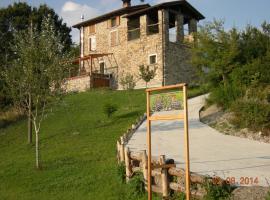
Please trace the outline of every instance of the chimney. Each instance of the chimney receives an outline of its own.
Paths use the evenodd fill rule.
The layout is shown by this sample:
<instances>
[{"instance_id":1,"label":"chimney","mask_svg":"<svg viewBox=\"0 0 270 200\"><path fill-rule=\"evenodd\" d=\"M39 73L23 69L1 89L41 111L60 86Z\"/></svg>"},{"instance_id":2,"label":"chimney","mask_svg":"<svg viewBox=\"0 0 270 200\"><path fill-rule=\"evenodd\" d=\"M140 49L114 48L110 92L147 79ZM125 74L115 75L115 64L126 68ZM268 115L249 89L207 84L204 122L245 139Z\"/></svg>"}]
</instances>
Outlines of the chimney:
<instances>
[{"instance_id":1,"label":"chimney","mask_svg":"<svg viewBox=\"0 0 270 200\"><path fill-rule=\"evenodd\" d=\"M122 0L123 2L123 8L126 8L131 6L131 0Z\"/></svg>"}]
</instances>

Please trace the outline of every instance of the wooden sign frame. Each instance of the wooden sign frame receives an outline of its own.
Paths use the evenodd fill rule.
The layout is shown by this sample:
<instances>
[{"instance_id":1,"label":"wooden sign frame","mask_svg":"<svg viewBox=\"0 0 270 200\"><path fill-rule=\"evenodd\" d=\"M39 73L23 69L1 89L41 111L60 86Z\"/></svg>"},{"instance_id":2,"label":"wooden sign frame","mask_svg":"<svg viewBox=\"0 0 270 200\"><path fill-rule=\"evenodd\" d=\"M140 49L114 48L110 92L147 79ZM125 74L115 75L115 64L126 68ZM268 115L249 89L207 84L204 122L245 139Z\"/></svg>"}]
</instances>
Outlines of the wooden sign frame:
<instances>
[{"instance_id":1,"label":"wooden sign frame","mask_svg":"<svg viewBox=\"0 0 270 200\"><path fill-rule=\"evenodd\" d=\"M185 143L185 151L186 171L185 178L186 200L190 200L190 167L189 148L188 117L187 91L187 84L183 83L184 84L179 84L170 86L166 86L157 88L146 89L147 101L147 133L148 155L148 174L147 178L148 200L152 200L152 170L151 159L152 155L151 150L151 122L153 121L168 120L184 120L184 131L185 139L184 137ZM150 105L150 99L151 93L155 91L160 91L169 90L172 89L180 89L180 91L183 91L183 95L184 113L181 115L157 116L151 116L150 111L151 110Z\"/></svg>"}]
</instances>

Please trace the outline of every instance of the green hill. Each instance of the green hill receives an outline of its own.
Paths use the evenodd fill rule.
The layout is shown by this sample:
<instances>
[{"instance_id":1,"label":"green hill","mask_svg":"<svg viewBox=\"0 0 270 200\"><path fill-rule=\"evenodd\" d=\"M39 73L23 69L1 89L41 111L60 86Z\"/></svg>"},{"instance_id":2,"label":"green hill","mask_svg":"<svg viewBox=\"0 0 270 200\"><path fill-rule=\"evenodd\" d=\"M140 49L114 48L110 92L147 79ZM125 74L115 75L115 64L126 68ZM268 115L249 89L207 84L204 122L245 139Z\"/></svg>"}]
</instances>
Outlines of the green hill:
<instances>
[{"instance_id":1,"label":"green hill","mask_svg":"<svg viewBox=\"0 0 270 200\"><path fill-rule=\"evenodd\" d=\"M127 195L129 190L128 186L120 182L117 174L116 153L116 141L145 110L145 92L141 90L133 91L124 91L94 90L94 91L70 95L66 96L62 102L52 107L49 111L42 125L40 134L41 140L41 152L42 170L35 170L35 147L27 144L27 129L25 120L18 121L4 129L0 129L0 200L6 199L10 200L17 199L22 200L41 199L90 199L98 200L121 199L128 199ZM103 106L109 102L118 105L118 110L113 117L109 119L103 112ZM198 89L191 93L201 93Z\"/></svg>"}]
</instances>

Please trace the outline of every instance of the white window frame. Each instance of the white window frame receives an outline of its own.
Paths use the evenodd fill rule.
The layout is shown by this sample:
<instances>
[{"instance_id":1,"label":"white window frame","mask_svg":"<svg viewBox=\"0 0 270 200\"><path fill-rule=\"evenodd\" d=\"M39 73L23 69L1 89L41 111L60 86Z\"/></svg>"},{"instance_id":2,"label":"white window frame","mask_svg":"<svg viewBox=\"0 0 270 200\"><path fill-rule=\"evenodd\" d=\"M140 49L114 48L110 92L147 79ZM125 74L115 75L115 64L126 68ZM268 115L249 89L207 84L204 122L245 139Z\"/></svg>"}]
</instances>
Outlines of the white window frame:
<instances>
[{"instance_id":1,"label":"white window frame","mask_svg":"<svg viewBox=\"0 0 270 200\"><path fill-rule=\"evenodd\" d=\"M158 63L158 58L156 53L154 54L150 54L148 57L148 64L150 65L154 65ZM156 58L156 62L151 64L150 62L151 60L150 61L151 56L155 56Z\"/></svg>"},{"instance_id":2,"label":"white window frame","mask_svg":"<svg viewBox=\"0 0 270 200\"><path fill-rule=\"evenodd\" d=\"M110 47L113 47L118 46L120 42L119 41L119 33L118 29L114 29L110 31L109 44ZM113 46L111 40L111 36L112 32L116 32L116 36L117 34L116 39L116 44Z\"/></svg>"},{"instance_id":3,"label":"white window frame","mask_svg":"<svg viewBox=\"0 0 270 200\"><path fill-rule=\"evenodd\" d=\"M90 37L89 35L88 42L88 51L91 52L96 51L97 47L97 44L96 35L91 35ZM96 47L92 48L92 39L95 38L95 46ZM90 44L90 40L91 38L91 42Z\"/></svg>"}]
</instances>

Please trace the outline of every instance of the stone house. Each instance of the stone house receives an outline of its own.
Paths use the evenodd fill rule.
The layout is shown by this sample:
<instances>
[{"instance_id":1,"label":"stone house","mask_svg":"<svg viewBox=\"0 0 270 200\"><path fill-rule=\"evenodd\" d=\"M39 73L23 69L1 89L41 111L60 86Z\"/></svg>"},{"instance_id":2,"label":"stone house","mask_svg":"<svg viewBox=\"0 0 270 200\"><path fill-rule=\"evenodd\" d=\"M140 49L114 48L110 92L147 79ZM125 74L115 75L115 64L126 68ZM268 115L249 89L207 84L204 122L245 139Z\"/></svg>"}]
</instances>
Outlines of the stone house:
<instances>
[{"instance_id":1,"label":"stone house","mask_svg":"<svg viewBox=\"0 0 270 200\"><path fill-rule=\"evenodd\" d=\"M130 0L122 0L124 4L122 8L89 20L83 21L72 27L80 29L80 38L81 56L76 60L80 67L80 74L79 78L73 77L71 81L73 85L80 84L79 89L92 87L107 86L117 89L121 89L120 79L130 73L136 78L136 88L141 88L145 87L145 82L139 79L139 66L142 65L157 69L155 78L149 84L150 87L169 85L183 82L192 83L195 78L195 74L189 63L189 48L184 41L187 40L192 40L192 33L197 32L197 21L204 19L203 15L185 0L167 2L152 6L147 4L132 6Z\"/></svg>"}]
</instances>

